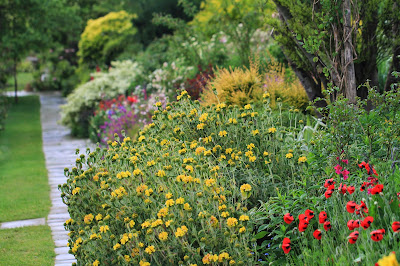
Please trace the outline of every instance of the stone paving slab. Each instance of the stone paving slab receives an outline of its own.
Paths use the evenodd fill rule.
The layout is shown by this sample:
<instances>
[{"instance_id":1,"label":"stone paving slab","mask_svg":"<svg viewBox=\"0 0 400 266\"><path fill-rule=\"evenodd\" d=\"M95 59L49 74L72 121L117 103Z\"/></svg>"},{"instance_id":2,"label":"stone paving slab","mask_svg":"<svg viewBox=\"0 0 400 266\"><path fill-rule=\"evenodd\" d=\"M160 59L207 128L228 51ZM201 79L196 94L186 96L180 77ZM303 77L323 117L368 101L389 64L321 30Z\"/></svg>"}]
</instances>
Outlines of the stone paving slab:
<instances>
[{"instance_id":1,"label":"stone paving slab","mask_svg":"<svg viewBox=\"0 0 400 266\"><path fill-rule=\"evenodd\" d=\"M52 236L56 247L55 250L56 256L55 261L55 265L59 266L70 265L76 261L73 255L68 253L69 247L67 247L68 239L68 233L64 228L65 221L70 218L67 206L63 204L61 197L61 193L58 189L58 184L64 184L67 179L64 175L64 168L74 168L75 160L80 156L75 154L76 149L80 148L80 154L86 154L86 147L91 146L92 151L95 146L90 144L88 140L84 139L76 139L70 136L70 130L59 124L60 116L60 105L66 103L60 94L52 92L53 93L40 93L43 149L45 156L48 173L49 182L51 189L50 195L52 203L51 209L47 219L47 223L50 227L52 231Z\"/></svg>"},{"instance_id":2,"label":"stone paving slab","mask_svg":"<svg viewBox=\"0 0 400 266\"><path fill-rule=\"evenodd\" d=\"M34 226L45 225L46 223L46 219L44 218L39 218L37 219L33 219L16 221L8 222L4 222L0 224L0 229L6 229L22 227L29 226Z\"/></svg>"}]
</instances>

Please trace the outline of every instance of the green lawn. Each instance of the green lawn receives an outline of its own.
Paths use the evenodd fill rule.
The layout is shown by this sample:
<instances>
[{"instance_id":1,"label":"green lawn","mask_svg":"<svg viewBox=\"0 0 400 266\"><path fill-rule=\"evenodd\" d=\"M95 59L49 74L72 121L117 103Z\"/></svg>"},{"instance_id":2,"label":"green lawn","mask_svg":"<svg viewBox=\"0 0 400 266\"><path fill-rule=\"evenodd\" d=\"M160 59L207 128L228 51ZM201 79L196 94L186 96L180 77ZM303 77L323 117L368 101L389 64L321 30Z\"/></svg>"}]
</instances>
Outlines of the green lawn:
<instances>
[{"instance_id":1,"label":"green lawn","mask_svg":"<svg viewBox=\"0 0 400 266\"><path fill-rule=\"evenodd\" d=\"M55 255L54 248L54 244L52 240L50 227L46 226L34 226L28 227L0 230L0 265L54 265L54 259Z\"/></svg>"},{"instance_id":2,"label":"green lawn","mask_svg":"<svg viewBox=\"0 0 400 266\"><path fill-rule=\"evenodd\" d=\"M49 209L51 204L49 195L50 189L48 182L47 175L42 147L42 142L40 118L40 104L38 96L19 97L19 103L15 105L14 101L10 101L11 104L5 126L5 130L0 131L0 222L45 217L48 215Z\"/></svg>"},{"instance_id":3,"label":"green lawn","mask_svg":"<svg viewBox=\"0 0 400 266\"><path fill-rule=\"evenodd\" d=\"M19 91L23 91L25 88L26 84L30 83L33 81L33 77L32 73L27 73L21 72L17 74L17 78L18 88ZM14 91L14 77L9 77L7 81L6 91Z\"/></svg>"}]
</instances>

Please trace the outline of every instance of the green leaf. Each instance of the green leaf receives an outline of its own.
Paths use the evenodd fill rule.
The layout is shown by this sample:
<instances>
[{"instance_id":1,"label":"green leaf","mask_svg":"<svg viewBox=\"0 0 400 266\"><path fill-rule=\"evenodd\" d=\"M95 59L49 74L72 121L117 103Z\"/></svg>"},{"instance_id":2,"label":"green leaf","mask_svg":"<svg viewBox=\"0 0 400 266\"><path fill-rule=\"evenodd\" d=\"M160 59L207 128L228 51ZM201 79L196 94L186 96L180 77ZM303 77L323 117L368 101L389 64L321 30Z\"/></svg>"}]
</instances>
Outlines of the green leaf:
<instances>
[{"instance_id":1,"label":"green leaf","mask_svg":"<svg viewBox=\"0 0 400 266\"><path fill-rule=\"evenodd\" d=\"M318 57L314 57L313 60L313 62L318 62Z\"/></svg>"},{"instance_id":2,"label":"green leaf","mask_svg":"<svg viewBox=\"0 0 400 266\"><path fill-rule=\"evenodd\" d=\"M296 39L300 41L301 39L302 41L302 37L301 34L297 34Z\"/></svg>"},{"instance_id":3,"label":"green leaf","mask_svg":"<svg viewBox=\"0 0 400 266\"><path fill-rule=\"evenodd\" d=\"M263 232L258 232L260 233L256 234L255 238L258 239L260 239L264 237L267 233L266 231L261 231Z\"/></svg>"}]
</instances>

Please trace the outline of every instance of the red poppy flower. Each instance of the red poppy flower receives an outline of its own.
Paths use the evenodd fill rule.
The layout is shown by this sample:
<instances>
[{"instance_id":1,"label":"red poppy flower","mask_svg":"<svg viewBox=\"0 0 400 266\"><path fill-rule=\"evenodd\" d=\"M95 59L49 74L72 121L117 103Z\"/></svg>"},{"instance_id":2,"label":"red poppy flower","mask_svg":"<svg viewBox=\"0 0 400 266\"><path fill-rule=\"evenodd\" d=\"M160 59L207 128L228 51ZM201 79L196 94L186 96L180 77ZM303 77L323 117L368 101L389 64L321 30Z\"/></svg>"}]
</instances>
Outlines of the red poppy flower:
<instances>
[{"instance_id":1,"label":"red poppy flower","mask_svg":"<svg viewBox=\"0 0 400 266\"><path fill-rule=\"evenodd\" d=\"M372 240L377 242L382 240L383 238L384 233L385 235L385 229L379 229L374 231L373 231L370 233L371 237Z\"/></svg>"},{"instance_id":2,"label":"red poppy flower","mask_svg":"<svg viewBox=\"0 0 400 266\"><path fill-rule=\"evenodd\" d=\"M321 230L317 229L313 232L313 234L314 238L318 240L320 240L322 238L322 234Z\"/></svg>"},{"instance_id":3,"label":"red poppy flower","mask_svg":"<svg viewBox=\"0 0 400 266\"><path fill-rule=\"evenodd\" d=\"M350 244L354 244L357 240L359 235L359 232L357 231L352 232L348 237L349 241Z\"/></svg>"},{"instance_id":4,"label":"red poppy flower","mask_svg":"<svg viewBox=\"0 0 400 266\"><path fill-rule=\"evenodd\" d=\"M361 223L361 225L365 230L369 228L373 221L374 220L373 217L369 216L365 218Z\"/></svg>"},{"instance_id":5,"label":"red poppy flower","mask_svg":"<svg viewBox=\"0 0 400 266\"><path fill-rule=\"evenodd\" d=\"M383 189L384 185L382 184L378 184L376 185L372 188L371 193L373 195L377 194L383 191Z\"/></svg>"},{"instance_id":6,"label":"red poppy flower","mask_svg":"<svg viewBox=\"0 0 400 266\"><path fill-rule=\"evenodd\" d=\"M361 168L361 169L365 167L366 163L366 162L363 161L361 164L358 164L359 168Z\"/></svg>"},{"instance_id":7,"label":"red poppy flower","mask_svg":"<svg viewBox=\"0 0 400 266\"><path fill-rule=\"evenodd\" d=\"M324 228L327 232L330 228L331 230L331 223L329 221L325 221L327 222L324 222Z\"/></svg>"},{"instance_id":8,"label":"red poppy flower","mask_svg":"<svg viewBox=\"0 0 400 266\"><path fill-rule=\"evenodd\" d=\"M288 213L286 213L283 218L284 218L284 221L288 224L289 224L294 221L294 218L292 214Z\"/></svg>"},{"instance_id":9,"label":"red poppy flower","mask_svg":"<svg viewBox=\"0 0 400 266\"><path fill-rule=\"evenodd\" d=\"M304 214L300 214L298 217L299 221L302 222L304 221L308 221L308 217Z\"/></svg>"},{"instance_id":10,"label":"red poppy flower","mask_svg":"<svg viewBox=\"0 0 400 266\"><path fill-rule=\"evenodd\" d=\"M325 182L324 187L327 188L330 186L335 184L335 182L333 178L329 179L328 178Z\"/></svg>"},{"instance_id":11,"label":"red poppy flower","mask_svg":"<svg viewBox=\"0 0 400 266\"><path fill-rule=\"evenodd\" d=\"M323 212L320 212L319 217L319 223L321 223L321 224L325 222L327 219L327 213L325 211L321 211Z\"/></svg>"},{"instance_id":12,"label":"red poppy flower","mask_svg":"<svg viewBox=\"0 0 400 266\"><path fill-rule=\"evenodd\" d=\"M350 213L354 213L355 209L357 204L353 201L349 201L346 206L347 211Z\"/></svg>"},{"instance_id":13,"label":"red poppy flower","mask_svg":"<svg viewBox=\"0 0 400 266\"><path fill-rule=\"evenodd\" d=\"M360 191L364 191L366 188L368 183L366 182L365 182L361 185L360 190Z\"/></svg>"},{"instance_id":14,"label":"red poppy flower","mask_svg":"<svg viewBox=\"0 0 400 266\"><path fill-rule=\"evenodd\" d=\"M291 242L289 238L285 238L283 239L282 248L285 254L288 254L291 249L290 245L290 241Z\"/></svg>"},{"instance_id":15,"label":"red poppy flower","mask_svg":"<svg viewBox=\"0 0 400 266\"><path fill-rule=\"evenodd\" d=\"M338 192L344 195L345 194L347 190L347 186L346 185L341 183L338 189L340 191Z\"/></svg>"},{"instance_id":16,"label":"red poppy flower","mask_svg":"<svg viewBox=\"0 0 400 266\"><path fill-rule=\"evenodd\" d=\"M307 209L305 212L305 216L306 216L308 221L314 217L314 212L311 210Z\"/></svg>"},{"instance_id":17,"label":"red poppy flower","mask_svg":"<svg viewBox=\"0 0 400 266\"><path fill-rule=\"evenodd\" d=\"M360 204L361 205L358 205L360 209L364 211L366 213L370 212L369 211L366 205L362 200Z\"/></svg>"},{"instance_id":18,"label":"red poppy flower","mask_svg":"<svg viewBox=\"0 0 400 266\"><path fill-rule=\"evenodd\" d=\"M400 222L398 221L396 221L392 223L392 228L394 232L400 232Z\"/></svg>"},{"instance_id":19,"label":"red poppy flower","mask_svg":"<svg viewBox=\"0 0 400 266\"><path fill-rule=\"evenodd\" d=\"M355 226L354 228L354 220L349 220L347 224L348 227L350 231L354 230Z\"/></svg>"},{"instance_id":20,"label":"red poppy flower","mask_svg":"<svg viewBox=\"0 0 400 266\"><path fill-rule=\"evenodd\" d=\"M332 196L333 190L329 189L324 193L326 194L324 194L326 199L330 198Z\"/></svg>"},{"instance_id":21,"label":"red poppy flower","mask_svg":"<svg viewBox=\"0 0 400 266\"><path fill-rule=\"evenodd\" d=\"M355 192L355 187L353 186L349 186L348 185L347 190L350 195Z\"/></svg>"},{"instance_id":22,"label":"red poppy flower","mask_svg":"<svg viewBox=\"0 0 400 266\"><path fill-rule=\"evenodd\" d=\"M309 224L309 222L305 220L306 221L301 221L299 224L299 232L304 232L307 228Z\"/></svg>"}]
</instances>

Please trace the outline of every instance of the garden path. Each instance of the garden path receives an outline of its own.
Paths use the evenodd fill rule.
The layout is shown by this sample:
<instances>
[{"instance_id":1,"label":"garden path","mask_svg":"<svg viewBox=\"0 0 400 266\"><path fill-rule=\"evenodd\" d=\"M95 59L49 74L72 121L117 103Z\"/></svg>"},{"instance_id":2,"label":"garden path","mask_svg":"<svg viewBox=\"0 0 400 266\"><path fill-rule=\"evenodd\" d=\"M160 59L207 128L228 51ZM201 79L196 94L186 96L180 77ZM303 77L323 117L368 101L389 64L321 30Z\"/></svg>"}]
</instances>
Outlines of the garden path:
<instances>
[{"instance_id":1,"label":"garden path","mask_svg":"<svg viewBox=\"0 0 400 266\"><path fill-rule=\"evenodd\" d=\"M66 103L59 92L47 92L45 93L40 93L42 133L43 143L43 149L45 156L48 173L49 182L51 189L50 194L52 205L50 212L47 218L47 223L51 228L52 232L52 236L56 246L55 251L56 255L55 264L57 266L71 265L75 260L74 256L68 253L69 247L67 247L68 238L68 233L64 228L64 222L70 218L67 207L61 200L61 193L58 189L58 185L65 183L67 179L64 175L64 167L72 168L77 157L74 152L78 147L83 154L86 150L86 147L92 146L88 140L72 138L70 135L70 130L57 123L60 119L60 105Z\"/></svg>"}]
</instances>

